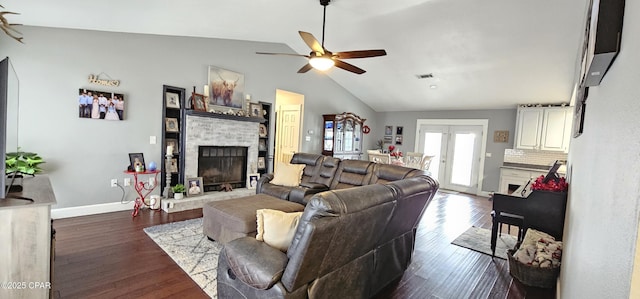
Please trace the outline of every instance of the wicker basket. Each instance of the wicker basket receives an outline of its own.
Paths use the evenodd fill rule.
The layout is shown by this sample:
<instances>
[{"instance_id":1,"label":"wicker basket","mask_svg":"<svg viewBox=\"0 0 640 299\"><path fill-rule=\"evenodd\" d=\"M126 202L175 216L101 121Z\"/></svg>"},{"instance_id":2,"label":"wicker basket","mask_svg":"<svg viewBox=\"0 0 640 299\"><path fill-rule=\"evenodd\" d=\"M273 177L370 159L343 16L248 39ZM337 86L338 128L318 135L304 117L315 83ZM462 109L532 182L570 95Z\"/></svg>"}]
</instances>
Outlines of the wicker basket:
<instances>
[{"instance_id":1,"label":"wicker basket","mask_svg":"<svg viewBox=\"0 0 640 299\"><path fill-rule=\"evenodd\" d=\"M556 285L556 281L560 271L560 267L552 268L543 268L531 266L518 261L512 256L516 251L511 249L507 251L509 266L509 271L511 275L525 285L530 286L544 288L552 288Z\"/></svg>"}]
</instances>

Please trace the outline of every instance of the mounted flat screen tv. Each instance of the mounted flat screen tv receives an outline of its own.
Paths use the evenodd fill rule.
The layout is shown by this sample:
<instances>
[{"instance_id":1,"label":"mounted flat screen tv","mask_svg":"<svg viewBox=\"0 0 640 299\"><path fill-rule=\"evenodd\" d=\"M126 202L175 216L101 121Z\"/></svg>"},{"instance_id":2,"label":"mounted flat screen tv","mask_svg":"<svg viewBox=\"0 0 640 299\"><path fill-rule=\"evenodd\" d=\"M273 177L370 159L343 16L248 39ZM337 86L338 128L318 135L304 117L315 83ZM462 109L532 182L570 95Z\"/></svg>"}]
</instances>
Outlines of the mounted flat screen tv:
<instances>
[{"instance_id":1,"label":"mounted flat screen tv","mask_svg":"<svg viewBox=\"0 0 640 299\"><path fill-rule=\"evenodd\" d=\"M0 63L0 158L2 161L0 168L0 195L0 199L6 198L7 191L11 180L7 179L5 166L6 152L16 152L18 149L18 100L19 97L18 90L19 83L17 75L8 57L5 57Z\"/></svg>"}]
</instances>

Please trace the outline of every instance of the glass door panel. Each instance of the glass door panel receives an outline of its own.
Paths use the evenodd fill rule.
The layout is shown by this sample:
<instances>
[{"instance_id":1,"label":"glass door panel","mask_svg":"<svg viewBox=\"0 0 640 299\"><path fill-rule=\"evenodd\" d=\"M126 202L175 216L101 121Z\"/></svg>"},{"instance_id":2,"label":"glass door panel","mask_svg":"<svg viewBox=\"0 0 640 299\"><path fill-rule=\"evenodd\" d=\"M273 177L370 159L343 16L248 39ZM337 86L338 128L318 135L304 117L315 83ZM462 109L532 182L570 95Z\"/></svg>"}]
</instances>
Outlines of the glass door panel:
<instances>
[{"instance_id":1,"label":"glass door panel","mask_svg":"<svg viewBox=\"0 0 640 299\"><path fill-rule=\"evenodd\" d=\"M324 144L323 146L324 150L328 151L332 151L333 149L333 121L325 121L324 130L325 130L324 139Z\"/></svg>"},{"instance_id":2,"label":"glass door panel","mask_svg":"<svg viewBox=\"0 0 640 299\"><path fill-rule=\"evenodd\" d=\"M472 169L474 153L475 138L476 138L475 134L469 133L456 133L454 136L454 146L452 160L451 183L466 186L471 186Z\"/></svg>"},{"instance_id":3,"label":"glass door panel","mask_svg":"<svg viewBox=\"0 0 640 299\"><path fill-rule=\"evenodd\" d=\"M352 120L348 119L345 123L344 138L344 151L353 151L353 137L354 132L353 131L354 129Z\"/></svg>"}]
</instances>

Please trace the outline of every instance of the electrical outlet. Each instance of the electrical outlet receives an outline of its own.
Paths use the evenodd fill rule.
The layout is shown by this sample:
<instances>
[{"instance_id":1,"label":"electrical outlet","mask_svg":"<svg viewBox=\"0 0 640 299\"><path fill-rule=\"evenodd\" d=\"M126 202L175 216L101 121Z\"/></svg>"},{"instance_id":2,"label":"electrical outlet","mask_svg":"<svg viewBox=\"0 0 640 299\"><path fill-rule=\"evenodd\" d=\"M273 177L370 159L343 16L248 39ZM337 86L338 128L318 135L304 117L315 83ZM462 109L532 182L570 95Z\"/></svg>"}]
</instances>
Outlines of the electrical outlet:
<instances>
[{"instance_id":1,"label":"electrical outlet","mask_svg":"<svg viewBox=\"0 0 640 299\"><path fill-rule=\"evenodd\" d=\"M124 178L124 186L130 186L131 184L131 178Z\"/></svg>"},{"instance_id":2,"label":"electrical outlet","mask_svg":"<svg viewBox=\"0 0 640 299\"><path fill-rule=\"evenodd\" d=\"M117 183L117 179L111 179L111 187L117 187L118 181Z\"/></svg>"}]
</instances>

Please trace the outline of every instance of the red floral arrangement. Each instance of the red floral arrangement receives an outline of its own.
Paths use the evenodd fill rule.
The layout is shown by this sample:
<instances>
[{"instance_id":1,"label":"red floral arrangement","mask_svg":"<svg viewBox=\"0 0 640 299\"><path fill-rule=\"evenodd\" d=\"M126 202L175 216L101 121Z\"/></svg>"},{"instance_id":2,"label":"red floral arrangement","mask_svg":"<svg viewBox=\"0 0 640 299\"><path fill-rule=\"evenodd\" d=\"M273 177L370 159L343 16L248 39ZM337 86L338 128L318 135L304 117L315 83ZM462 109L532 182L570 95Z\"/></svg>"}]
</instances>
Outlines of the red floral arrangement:
<instances>
[{"instance_id":1,"label":"red floral arrangement","mask_svg":"<svg viewBox=\"0 0 640 299\"><path fill-rule=\"evenodd\" d=\"M550 179L545 183L543 182L545 177L544 175L539 176L531 186L531 190L539 190L559 192L566 192L568 189L568 184L564 177L557 179Z\"/></svg>"},{"instance_id":2,"label":"red floral arrangement","mask_svg":"<svg viewBox=\"0 0 640 299\"><path fill-rule=\"evenodd\" d=\"M395 158L398 159L402 157L403 157L403 155L401 151L395 151L396 147L394 145L390 145L388 148L390 155L390 156Z\"/></svg>"}]
</instances>

